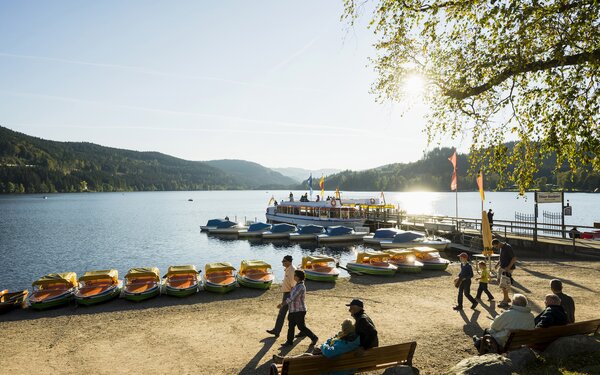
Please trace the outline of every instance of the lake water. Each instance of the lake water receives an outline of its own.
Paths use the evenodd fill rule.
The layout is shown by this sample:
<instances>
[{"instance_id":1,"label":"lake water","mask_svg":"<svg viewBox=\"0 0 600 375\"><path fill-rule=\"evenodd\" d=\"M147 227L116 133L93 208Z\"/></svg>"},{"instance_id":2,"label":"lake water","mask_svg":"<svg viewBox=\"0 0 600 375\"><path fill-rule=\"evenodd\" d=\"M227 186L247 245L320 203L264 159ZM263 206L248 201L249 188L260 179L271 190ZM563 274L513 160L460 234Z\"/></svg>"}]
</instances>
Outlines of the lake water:
<instances>
[{"instance_id":1,"label":"lake water","mask_svg":"<svg viewBox=\"0 0 600 375\"><path fill-rule=\"evenodd\" d=\"M232 219L265 221L265 208L271 196L279 200L287 198L289 191L200 191L196 192L158 192L59 194L48 195L46 199L39 195L0 195L0 288L20 289L29 287L36 278L48 273L73 271L81 276L86 270L116 268L122 277L131 267L157 266L164 273L170 265L195 263L199 269L209 262L226 261L238 267L242 259L261 259L271 263L279 280L284 275L279 262L284 255L291 254L297 263L304 254L324 253L341 257L342 264L355 256L362 246L317 248L313 245L290 244L286 242L251 242L244 240L227 240L200 233L199 226L205 224L208 219L228 216ZM455 193L385 193L386 202L396 204L411 213L455 215ZM495 219L514 219L514 212L533 213L533 195L517 199L516 193L486 193L485 208L491 207L495 212ZM573 216L566 218L567 224L589 225L600 220L600 194L567 193L566 197L573 207ZM481 201L477 192L459 193L459 217L480 217ZM342 193L342 197L377 197L379 193L353 193ZM546 204L539 209L560 212L560 204ZM298 191L293 193L298 198L305 191Z\"/></svg>"}]
</instances>

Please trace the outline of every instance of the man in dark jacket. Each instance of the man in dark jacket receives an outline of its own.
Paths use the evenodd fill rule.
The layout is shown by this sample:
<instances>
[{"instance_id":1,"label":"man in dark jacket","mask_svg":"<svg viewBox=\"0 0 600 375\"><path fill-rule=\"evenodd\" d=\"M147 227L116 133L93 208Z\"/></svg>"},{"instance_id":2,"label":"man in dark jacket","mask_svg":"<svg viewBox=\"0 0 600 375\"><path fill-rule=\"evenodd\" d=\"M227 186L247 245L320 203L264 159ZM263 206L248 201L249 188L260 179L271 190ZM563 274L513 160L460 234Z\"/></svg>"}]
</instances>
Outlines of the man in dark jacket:
<instances>
[{"instance_id":1,"label":"man in dark jacket","mask_svg":"<svg viewBox=\"0 0 600 375\"><path fill-rule=\"evenodd\" d=\"M552 279L550 285L552 293L556 295L560 298L561 302L561 306L562 306L566 314L568 319L568 323L575 323L575 304L573 298L563 292L563 288L561 280L557 279Z\"/></svg>"},{"instance_id":2,"label":"man in dark jacket","mask_svg":"<svg viewBox=\"0 0 600 375\"><path fill-rule=\"evenodd\" d=\"M534 320L537 328L546 328L554 326L566 325L568 323L568 319L566 313L561 305L561 301L559 297L553 294L548 294L545 298L545 303L546 307Z\"/></svg>"},{"instance_id":3,"label":"man in dark jacket","mask_svg":"<svg viewBox=\"0 0 600 375\"><path fill-rule=\"evenodd\" d=\"M364 310L364 304L361 300L355 299L345 306L349 306L349 311L355 320L355 332L360 338L360 346L364 349L369 349L374 347L378 347L378 334L373 322Z\"/></svg>"}]
</instances>

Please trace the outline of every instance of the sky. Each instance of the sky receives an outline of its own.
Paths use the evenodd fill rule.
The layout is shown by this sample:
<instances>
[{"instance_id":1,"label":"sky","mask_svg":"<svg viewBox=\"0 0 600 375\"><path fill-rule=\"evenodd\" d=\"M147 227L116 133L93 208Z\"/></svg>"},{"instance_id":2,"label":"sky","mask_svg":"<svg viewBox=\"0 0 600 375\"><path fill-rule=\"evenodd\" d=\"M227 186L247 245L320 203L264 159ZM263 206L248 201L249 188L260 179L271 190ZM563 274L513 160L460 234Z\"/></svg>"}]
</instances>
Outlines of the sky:
<instances>
[{"instance_id":1,"label":"sky","mask_svg":"<svg viewBox=\"0 0 600 375\"><path fill-rule=\"evenodd\" d=\"M143 1L40 1L0 3L0 125L32 136L59 141L84 141L111 147L143 151L156 151L189 160L240 159L256 162L268 167L330 168L360 170L392 163L416 161L429 147L423 132L427 108L415 91L410 103L378 103L370 88L376 77L368 58L376 56L373 31L367 28L369 11L353 26L339 19L344 11L342 1L309 0L305 1Z\"/></svg>"}]
</instances>

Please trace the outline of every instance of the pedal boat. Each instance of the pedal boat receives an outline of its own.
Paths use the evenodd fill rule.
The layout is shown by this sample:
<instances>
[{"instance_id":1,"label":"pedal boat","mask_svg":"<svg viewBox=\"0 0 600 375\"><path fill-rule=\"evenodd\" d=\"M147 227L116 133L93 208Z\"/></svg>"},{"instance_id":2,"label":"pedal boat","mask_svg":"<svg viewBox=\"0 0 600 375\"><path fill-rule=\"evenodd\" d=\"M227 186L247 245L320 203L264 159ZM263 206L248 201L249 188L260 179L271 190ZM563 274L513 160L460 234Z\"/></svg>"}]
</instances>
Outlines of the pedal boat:
<instances>
[{"instance_id":1,"label":"pedal boat","mask_svg":"<svg viewBox=\"0 0 600 375\"><path fill-rule=\"evenodd\" d=\"M363 241L365 244L376 245L380 245L380 241L390 241L401 231L394 228L380 228L382 229L377 229L373 235L367 235L363 237Z\"/></svg>"},{"instance_id":2,"label":"pedal boat","mask_svg":"<svg viewBox=\"0 0 600 375\"><path fill-rule=\"evenodd\" d=\"M389 254L381 252L369 251L371 252L362 252L358 253L356 261L347 263L346 267L350 270L370 275L385 276L392 276L397 272L397 267L389 262L390 257Z\"/></svg>"},{"instance_id":3,"label":"pedal boat","mask_svg":"<svg viewBox=\"0 0 600 375\"><path fill-rule=\"evenodd\" d=\"M123 297L128 300L136 302L142 301L156 296L160 294L161 281L159 269L156 267L146 267L144 268L133 268L128 271L124 278Z\"/></svg>"},{"instance_id":4,"label":"pedal boat","mask_svg":"<svg viewBox=\"0 0 600 375\"><path fill-rule=\"evenodd\" d=\"M423 234L411 231L402 231L395 236L392 240L383 240L379 242L382 249L397 248L409 248L427 246L439 250L445 250L447 246L451 243L449 240L439 237L427 237Z\"/></svg>"},{"instance_id":5,"label":"pedal boat","mask_svg":"<svg viewBox=\"0 0 600 375\"><path fill-rule=\"evenodd\" d=\"M318 225L309 224L301 226L297 232L289 233L289 241L315 241L318 235L326 233L325 227Z\"/></svg>"},{"instance_id":6,"label":"pedal boat","mask_svg":"<svg viewBox=\"0 0 600 375\"><path fill-rule=\"evenodd\" d=\"M29 297L29 303L32 308L38 310L44 310L50 308L67 304L73 300L75 292L77 288L77 275L73 272L67 272L65 273L57 273L45 275L32 283L33 290Z\"/></svg>"},{"instance_id":7,"label":"pedal boat","mask_svg":"<svg viewBox=\"0 0 600 375\"><path fill-rule=\"evenodd\" d=\"M319 243L349 242L354 241L359 241L364 239L362 238L368 234L368 232L355 232L354 228L343 226L333 226L328 228L326 233L317 235L317 239Z\"/></svg>"},{"instance_id":8,"label":"pedal boat","mask_svg":"<svg viewBox=\"0 0 600 375\"><path fill-rule=\"evenodd\" d=\"M27 289L20 291L11 293L7 290L0 291L0 314L5 313L15 308L22 306L25 300L28 295L29 291Z\"/></svg>"},{"instance_id":9,"label":"pedal boat","mask_svg":"<svg viewBox=\"0 0 600 375\"><path fill-rule=\"evenodd\" d=\"M238 234L238 236L242 238L255 237L261 237L263 233L268 231L272 228L271 224L264 223L262 222L257 222L259 223L254 223L250 225L247 229L248 230L241 230Z\"/></svg>"},{"instance_id":10,"label":"pedal boat","mask_svg":"<svg viewBox=\"0 0 600 375\"><path fill-rule=\"evenodd\" d=\"M305 273L306 279L314 281L329 282L334 282L337 280L340 273L336 266L335 259L330 257L322 256L304 256L302 259L302 263L299 269L302 269Z\"/></svg>"},{"instance_id":11,"label":"pedal boat","mask_svg":"<svg viewBox=\"0 0 600 375\"><path fill-rule=\"evenodd\" d=\"M79 287L75 295L76 304L87 305L91 305L111 300L118 297L121 293L121 286L118 279L118 271L114 269L106 270L89 271L79 278Z\"/></svg>"},{"instance_id":12,"label":"pedal boat","mask_svg":"<svg viewBox=\"0 0 600 375\"><path fill-rule=\"evenodd\" d=\"M205 265L205 271L203 277L203 288L207 291L218 293L226 293L235 289L238 285L235 273L236 269L229 263L225 262L219 263L209 263Z\"/></svg>"},{"instance_id":13,"label":"pedal boat","mask_svg":"<svg viewBox=\"0 0 600 375\"><path fill-rule=\"evenodd\" d=\"M422 262L416 260L416 256L414 251L406 249L399 250L389 250L383 251L391 256L389 262L397 267L397 272L414 273L421 272L424 266Z\"/></svg>"},{"instance_id":14,"label":"pedal boat","mask_svg":"<svg viewBox=\"0 0 600 375\"><path fill-rule=\"evenodd\" d=\"M167 295L178 297L185 297L197 293L199 289L200 283L198 277L199 272L194 265L183 265L179 266L170 266L167 273L164 277L165 290Z\"/></svg>"},{"instance_id":15,"label":"pedal boat","mask_svg":"<svg viewBox=\"0 0 600 375\"><path fill-rule=\"evenodd\" d=\"M273 224L271 230L263 233L261 238L268 239L288 239L290 233L293 233L297 231L297 227L293 225L284 223L278 224Z\"/></svg>"},{"instance_id":16,"label":"pedal boat","mask_svg":"<svg viewBox=\"0 0 600 375\"><path fill-rule=\"evenodd\" d=\"M257 289L269 289L271 286L274 279L271 265L261 260L243 260L238 273L236 277L239 284L246 287Z\"/></svg>"},{"instance_id":17,"label":"pedal boat","mask_svg":"<svg viewBox=\"0 0 600 375\"><path fill-rule=\"evenodd\" d=\"M417 260L423 263L423 270L446 270L450 263L451 262L441 257L438 250L434 248L428 247L416 247L411 249L415 254Z\"/></svg>"}]
</instances>

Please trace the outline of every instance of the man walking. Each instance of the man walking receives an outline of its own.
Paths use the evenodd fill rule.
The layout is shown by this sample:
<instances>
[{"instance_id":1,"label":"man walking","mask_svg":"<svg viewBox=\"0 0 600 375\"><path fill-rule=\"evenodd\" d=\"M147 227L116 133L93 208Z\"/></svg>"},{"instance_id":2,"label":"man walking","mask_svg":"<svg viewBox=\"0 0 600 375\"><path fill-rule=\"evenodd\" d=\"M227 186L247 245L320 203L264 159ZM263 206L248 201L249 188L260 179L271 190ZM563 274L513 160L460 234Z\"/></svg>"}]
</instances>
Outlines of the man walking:
<instances>
[{"instance_id":1,"label":"man walking","mask_svg":"<svg viewBox=\"0 0 600 375\"><path fill-rule=\"evenodd\" d=\"M510 244L501 242L497 239L493 239L492 245L496 251L499 251L500 255L499 261L496 265L499 269L500 278L499 281L499 286L503 293L503 300L499 303L498 307L503 308L508 308L510 300L509 293L512 283L512 271L517 259L514 254L514 252Z\"/></svg>"},{"instance_id":2,"label":"man walking","mask_svg":"<svg viewBox=\"0 0 600 375\"><path fill-rule=\"evenodd\" d=\"M287 341L281 345L284 346L292 346L296 325L299 329L302 337L308 336L311 340L311 345L315 345L319 338L305 325L305 318L307 310L305 302L306 289L304 284L305 274L303 270L294 270L294 280L296 281L296 285L292 288L288 298L278 305L280 309L285 305L289 306Z\"/></svg>"},{"instance_id":3,"label":"man walking","mask_svg":"<svg viewBox=\"0 0 600 375\"><path fill-rule=\"evenodd\" d=\"M286 316L288 312L288 305L286 301L289 297L292 289L296 284L294 277L294 273L296 269L292 263L293 259L291 255L287 255L283 257L282 263L285 269L285 273L283 281L281 286L283 294L282 297L282 304L280 305L279 312L277 316L275 326L273 329L267 330L267 333L271 334L278 337L281 332Z\"/></svg>"},{"instance_id":4,"label":"man walking","mask_svg":"<svg viewBox=\"0 0 600 375\"><path fill-rule=\"evenodd\" d=\"M364 349L368 349L379 346L377 331L373 322L364 310L364 303L358 299L353 299L347 306L349 307L349 311L356 322L355 325L355 332L360 338L360 347Z\"/></svg>"}]
</instances>

